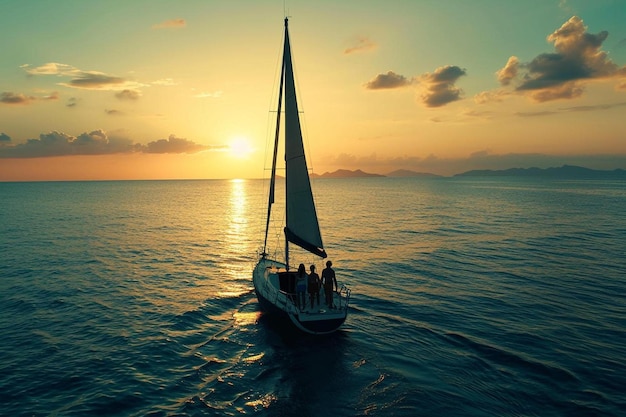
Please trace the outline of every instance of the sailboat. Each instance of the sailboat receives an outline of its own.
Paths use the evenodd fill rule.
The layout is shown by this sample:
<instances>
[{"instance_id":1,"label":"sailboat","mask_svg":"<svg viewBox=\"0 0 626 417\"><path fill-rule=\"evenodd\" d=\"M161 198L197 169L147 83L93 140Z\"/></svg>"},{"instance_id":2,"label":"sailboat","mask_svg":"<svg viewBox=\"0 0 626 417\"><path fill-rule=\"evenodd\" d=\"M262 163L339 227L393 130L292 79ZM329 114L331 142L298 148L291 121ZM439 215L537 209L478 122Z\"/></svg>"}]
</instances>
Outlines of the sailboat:
<instances>
[{"instance_id":1,"label":"sailboat","mask_svg":"<svg viewBox=\"0 0 626 417\"><path fill-rule=\"evenodd\" d=\"M322 241L304 150L295 86L288 29L288 18L284 19L284 42L272 163L264 244L253 272L253 283L261 309L271 315L286 317L291 324L301 331L310 334L327 334L336 331L346 320L351 290L344 285L333 289L331 303L325 304L324 287L320 288L320 302L315 306L309 305L309 294L305 291L305 305L297 305L295 292L296 280L296 271L290 263L290 245L295 245L307 252L323 259L327 257ZM284 258L278 260L279 256L271 256L268 252L268 237L276 184L276 166L279 143L283 98L284 106L285 197Z\"/></svg>"}]
</instances>

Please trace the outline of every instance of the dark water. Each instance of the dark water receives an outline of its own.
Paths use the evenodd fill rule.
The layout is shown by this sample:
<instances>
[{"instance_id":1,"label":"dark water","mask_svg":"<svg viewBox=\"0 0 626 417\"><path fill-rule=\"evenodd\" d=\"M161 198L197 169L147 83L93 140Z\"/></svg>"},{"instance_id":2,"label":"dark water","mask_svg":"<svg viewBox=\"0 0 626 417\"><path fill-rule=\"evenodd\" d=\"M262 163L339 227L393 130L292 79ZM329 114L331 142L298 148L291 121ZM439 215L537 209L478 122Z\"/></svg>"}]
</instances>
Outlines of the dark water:
<instances>
[{"instance_id":1,"label":"dark water","mask_svg":"<svg viewBox=\"0 0 626 417\"><path fill-rule=\"evenodd\" d=\"M382 179L319 180L314 183L324 238L340 280L353 289L352 309L343 330L326 338L292 337L259 312L251 283L251 271L262 236L266 196L260 181L176 181L56 183L0 183L0 415L85 415L454 416L626 416L626 182L465 179Z\"/></svg>"}]
</instances>

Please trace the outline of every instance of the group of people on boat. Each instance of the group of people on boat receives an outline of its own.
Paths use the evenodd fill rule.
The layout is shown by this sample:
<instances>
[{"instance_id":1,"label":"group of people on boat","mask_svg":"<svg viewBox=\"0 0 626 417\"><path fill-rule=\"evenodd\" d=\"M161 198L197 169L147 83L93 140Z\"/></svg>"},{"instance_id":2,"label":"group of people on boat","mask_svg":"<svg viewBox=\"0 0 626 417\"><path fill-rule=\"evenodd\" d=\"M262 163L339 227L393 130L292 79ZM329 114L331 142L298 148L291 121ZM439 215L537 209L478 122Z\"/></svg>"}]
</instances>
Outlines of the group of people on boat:
<instances>
[{"instance_id":1,"label":"group of people on boat","mask_svg":"<svg viewBox=\"0 0 626 417\"><path fill-rule=\"evenodd\" d=\"M320 304L320 288L324 288L326 306L331 309L335 308L333 300L333 292L338 290L338 287L335 272L332 268L332 261L326 261L326 268L322 270L322 278L315 272L316 268L314 264L310 266L310 271L307 275L306 269L304 264L300 264L296 276L296 305L301 311L306 308L306 294L308 291L311 309L313 309L316 301L319 308Z\"/></svg>"}]
</instances>

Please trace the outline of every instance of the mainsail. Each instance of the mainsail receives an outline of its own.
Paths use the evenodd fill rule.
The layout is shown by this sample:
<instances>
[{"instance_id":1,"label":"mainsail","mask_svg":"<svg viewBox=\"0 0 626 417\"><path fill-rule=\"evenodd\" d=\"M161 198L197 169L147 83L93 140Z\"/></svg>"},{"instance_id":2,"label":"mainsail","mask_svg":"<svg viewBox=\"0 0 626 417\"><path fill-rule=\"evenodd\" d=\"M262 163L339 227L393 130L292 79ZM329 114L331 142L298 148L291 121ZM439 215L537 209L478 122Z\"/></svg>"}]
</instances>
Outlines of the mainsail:
<instances>
[{"instance_id":1,"label":"mainsail","mask_svg":"<svg viewBox=\"0 0 626 417\"><path fill-rule=\"evenodd\" d=\"M276 165L281 109L284 89L285 111L285 158L286 172L285 176L286 188L286 226L284 230L287 241L293 243L314 254L326 259L327 255L323 247L304 151L295 87L288 30L288 19L285 17L285 29L283 59L279 92L278 110L270 187L264 249L263 253L266 254L266 248L269 229L271 210L274 200L274 193L276 173ZM285 253L288 266L288 246Z\"/></svg>"},{"instance_id":2,"label":"mainsail","mask_svg":"<svg viewBox=\"0 0 626 417\"><path fill-rule=\"evenodd\" d=\"M323 247L321 235L313 198L304 151L295 87L288 30L288 20L285 18L285 34L283 60L285 103L285 153L286 175L286 222L285 233L287 240L323 258L327 256Z\"/></svg>"}]
</instances>

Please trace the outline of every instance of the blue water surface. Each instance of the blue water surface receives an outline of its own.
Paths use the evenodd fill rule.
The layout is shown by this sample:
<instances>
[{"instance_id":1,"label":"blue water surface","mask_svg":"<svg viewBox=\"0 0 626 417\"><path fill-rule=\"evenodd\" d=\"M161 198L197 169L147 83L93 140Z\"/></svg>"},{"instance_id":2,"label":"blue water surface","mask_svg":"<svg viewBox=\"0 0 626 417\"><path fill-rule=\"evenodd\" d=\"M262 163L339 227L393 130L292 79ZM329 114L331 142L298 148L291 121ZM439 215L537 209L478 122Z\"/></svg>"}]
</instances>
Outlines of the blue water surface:
<instances>
[{"instance_id":1,"label":"blue water surface","mask_svg":"<svg viewBox=\"0 0 626 417\"><path fill-rule=\"evenodd\" d=\"M172 415L362 416L621 416L626 414L626 302L626 183L618 181L568 181L504 178L371 178L343 180L321 179L313 181L325 245L341 282L353 288L352 307L343 329L328 337L295 336L258 310L250 275L263 237L267 199L262 181L156 181L0 183L0 414L14 416L77 415L168 416ZM281 248L281 227L270 227L271 247Z\"/></svg>"}]
</instances>

